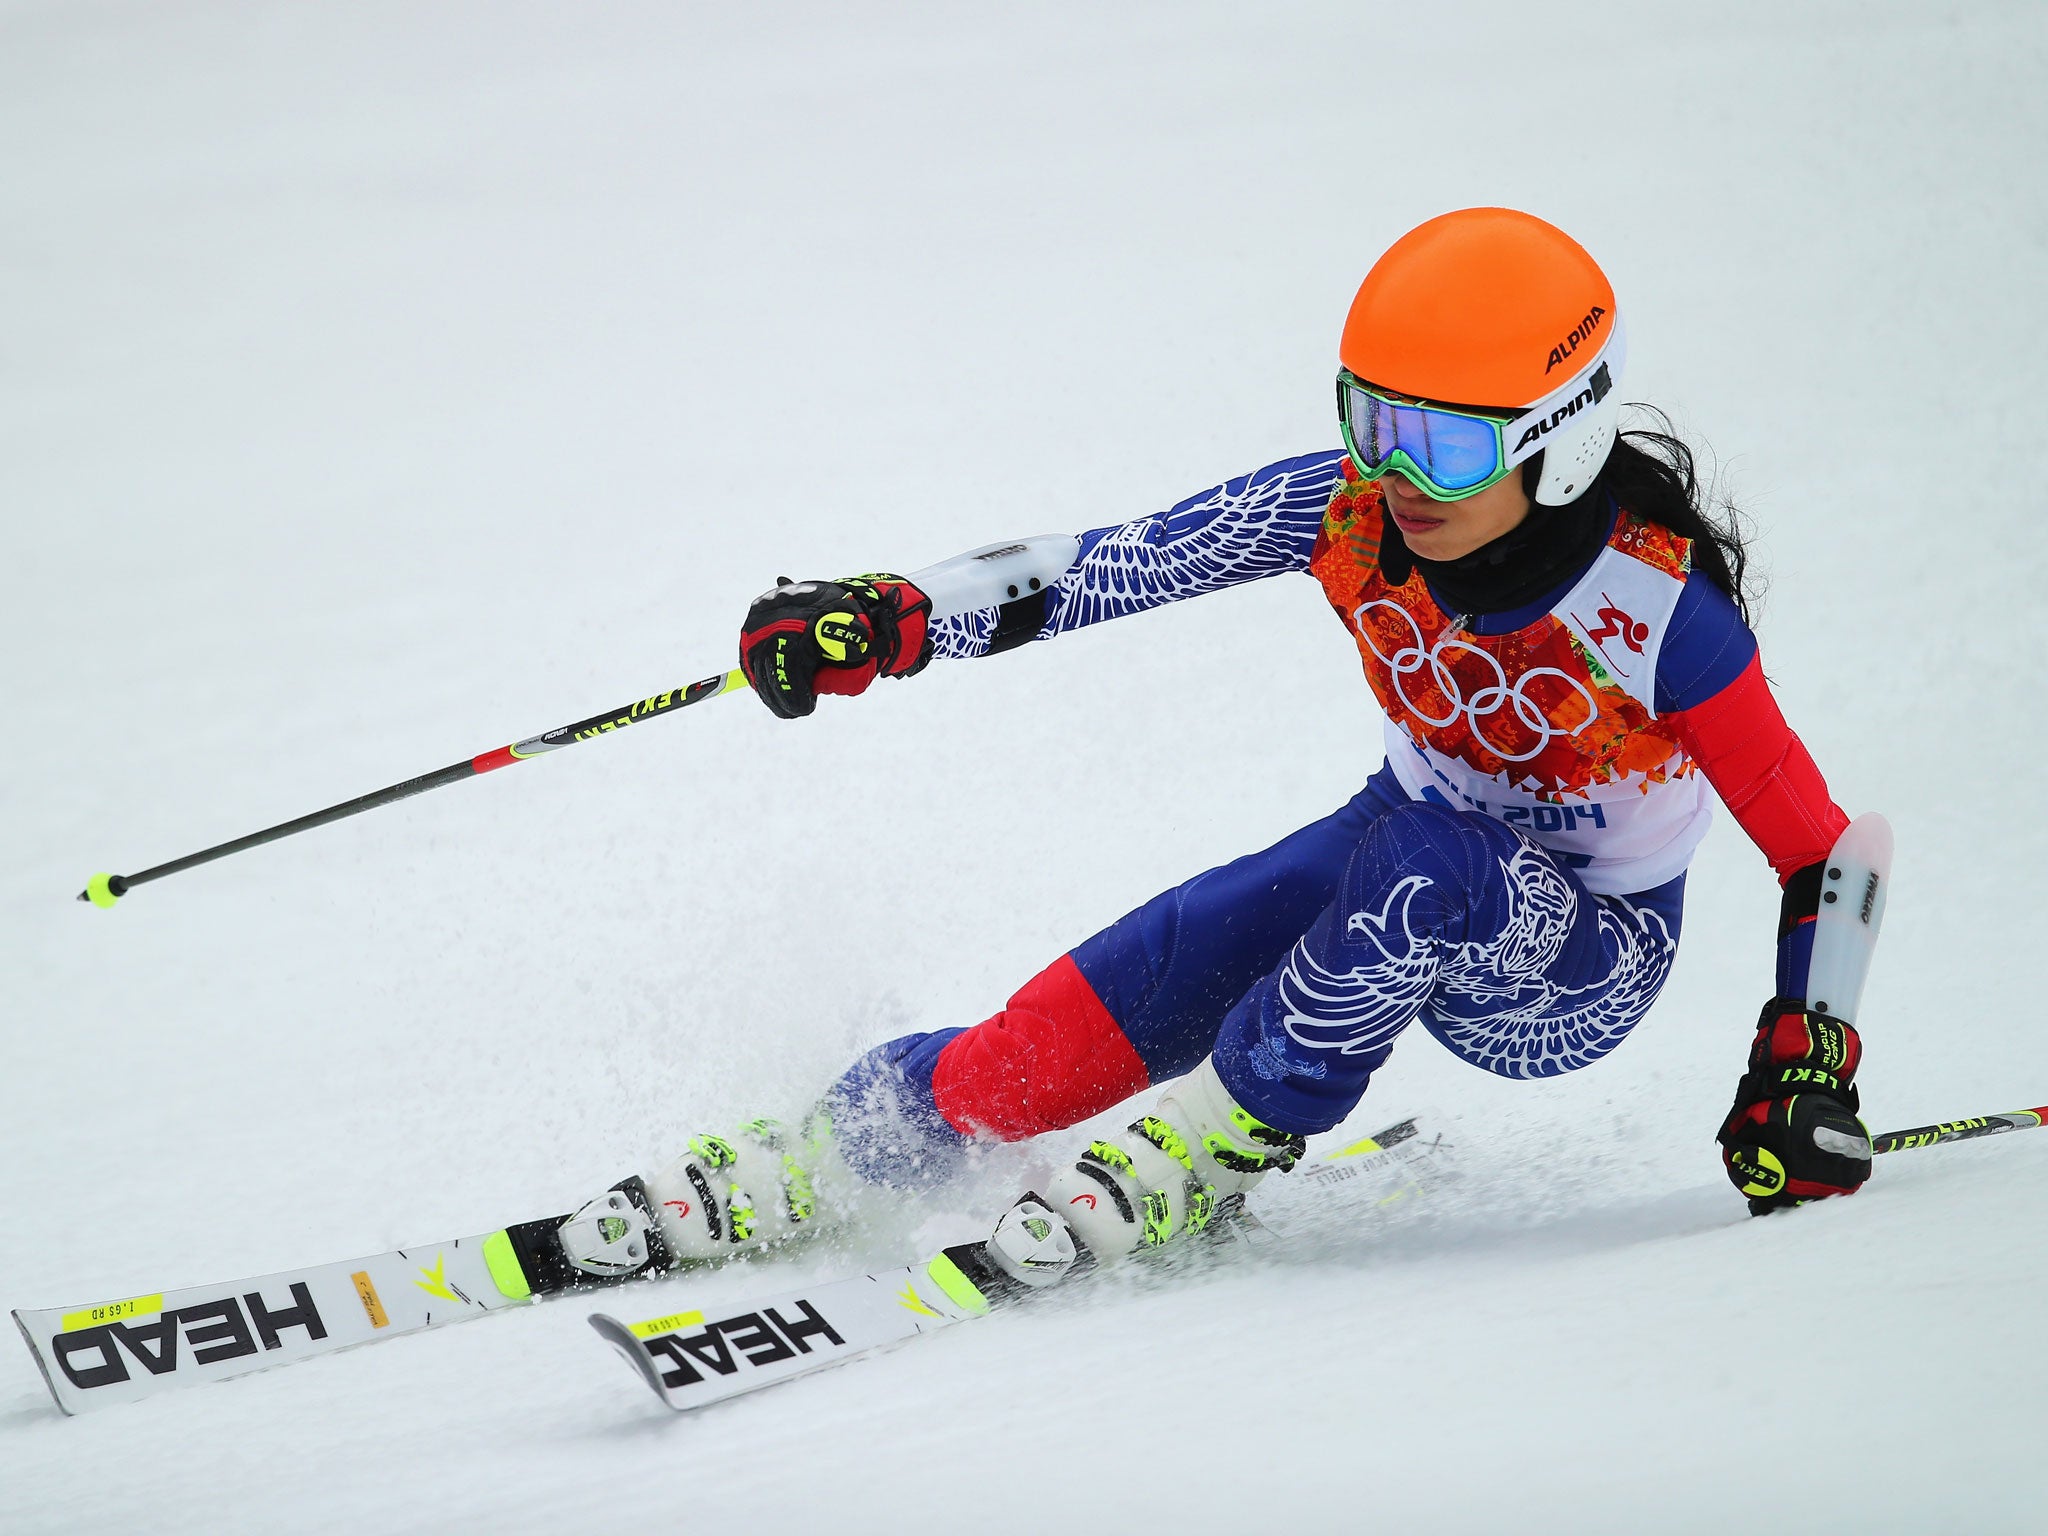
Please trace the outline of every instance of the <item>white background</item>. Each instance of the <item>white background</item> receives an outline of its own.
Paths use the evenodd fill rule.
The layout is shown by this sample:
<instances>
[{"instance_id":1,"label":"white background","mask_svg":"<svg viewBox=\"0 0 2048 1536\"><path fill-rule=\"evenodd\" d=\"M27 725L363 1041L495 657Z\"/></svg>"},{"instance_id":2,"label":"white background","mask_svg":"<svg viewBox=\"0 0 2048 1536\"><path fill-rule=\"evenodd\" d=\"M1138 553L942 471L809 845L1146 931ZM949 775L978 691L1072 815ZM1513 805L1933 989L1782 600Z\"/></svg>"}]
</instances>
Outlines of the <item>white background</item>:
<instances>
[{"instance_id":1,"label":"white background","mask_svg":"<svg viewBox=\"0 0 2048 1536\"><path fill-rule=\"evenodd\" d=\"M93 870L139 868L728 666L744 603L774 578L917 566L998 537L1112 523L1335 437L1330 382L1344 308L1370 261L1404 229L1447 208L1502 201L1561 223L1606 265L1631 321L1630 397L1664 405L1755 520L1766 668L1842 803L1896 823L1898 886L1865 1012L1867 1118L1885 1128L2048 1101L2038 982L2043 476L2048 15L2032 4L825 6L8 0L0 17L0 1126L0 1306L79 1304L448 1236L566 1207L709 1127L800 1107L855 1051L895 1033L975 1022L1057 952L1164 886L1334 809L1377 764L1378 726L1350 644L1306 578L1284 577L979 664L950 664L789 726L741 697L139 890L109 914L69 900ZM1754 1223L1722 1180L1712 1140L1769 981L1775 886L1725 818L1695 865L1683 955L1659 1009L1608 1063L1541 1086L1488 1080L1417 1034L1376 1082L1362 1120L1439 1105L1469 1176L1425 1217L1344 1231L1267 1264L989 1323L692 1419L670 1419L563 1304L69 1422L58 1419L24 1349L0 1347L0 1526L10 1531L734 1529L1325 1529L1724 1530L1735 1524L2014 1528L2039 1499L2048 1135L1887 1158L1857 1200ZM972 1232L1052 1147L784 1270L643 1288L646 1310L887 1260Z\"/></svg>"}]
</instances>

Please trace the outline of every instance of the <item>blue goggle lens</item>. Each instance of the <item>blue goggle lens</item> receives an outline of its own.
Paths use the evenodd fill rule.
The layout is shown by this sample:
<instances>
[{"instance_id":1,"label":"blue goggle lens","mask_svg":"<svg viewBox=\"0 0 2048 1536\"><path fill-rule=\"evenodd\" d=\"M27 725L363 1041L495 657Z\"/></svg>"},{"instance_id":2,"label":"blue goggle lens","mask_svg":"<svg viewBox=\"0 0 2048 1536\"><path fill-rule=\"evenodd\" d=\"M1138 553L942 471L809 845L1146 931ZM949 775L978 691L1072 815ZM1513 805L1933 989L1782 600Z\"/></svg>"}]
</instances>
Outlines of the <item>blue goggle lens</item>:
<instances>
[{"instance_id":1,"label":"blue goggle lens","mask_svg":"<svg viewBox=\"0 0 2048 1536\"><path fill-rule=\"evenodd\" d=\"M1492 421L1430 407L1390 402L1346 380L1343 387L1345 413L1354 451L1369 477L1387 468L1397 451L1403 453L1437 487L1448 492L1478 488L1496 475L1502 464L1500 427Z\"/></svg>"}]
</instances>

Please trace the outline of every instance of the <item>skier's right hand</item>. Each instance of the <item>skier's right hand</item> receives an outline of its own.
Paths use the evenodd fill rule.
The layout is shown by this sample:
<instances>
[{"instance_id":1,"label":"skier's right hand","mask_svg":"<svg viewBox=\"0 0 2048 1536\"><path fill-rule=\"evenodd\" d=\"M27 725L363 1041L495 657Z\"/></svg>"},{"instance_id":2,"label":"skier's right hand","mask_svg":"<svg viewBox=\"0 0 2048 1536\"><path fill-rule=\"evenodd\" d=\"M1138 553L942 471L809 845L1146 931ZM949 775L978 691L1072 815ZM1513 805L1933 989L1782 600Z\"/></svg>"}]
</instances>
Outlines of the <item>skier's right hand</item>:
<instances>
[{"instance_id":1,"label":"skier's right hand","mask_svg":"<svg viewBox=\"0 0 2048 1536\"><path fill-rule=\"evenodd\" d=\"M810 715L820 693L859 694L879 675L902 677L916 673L930 659L930 598L904 578L878 573L837 581L780 582L751 604L740 638L740 667L754 691L777 716L788 719Z\"/></svg>"}]
</instances>

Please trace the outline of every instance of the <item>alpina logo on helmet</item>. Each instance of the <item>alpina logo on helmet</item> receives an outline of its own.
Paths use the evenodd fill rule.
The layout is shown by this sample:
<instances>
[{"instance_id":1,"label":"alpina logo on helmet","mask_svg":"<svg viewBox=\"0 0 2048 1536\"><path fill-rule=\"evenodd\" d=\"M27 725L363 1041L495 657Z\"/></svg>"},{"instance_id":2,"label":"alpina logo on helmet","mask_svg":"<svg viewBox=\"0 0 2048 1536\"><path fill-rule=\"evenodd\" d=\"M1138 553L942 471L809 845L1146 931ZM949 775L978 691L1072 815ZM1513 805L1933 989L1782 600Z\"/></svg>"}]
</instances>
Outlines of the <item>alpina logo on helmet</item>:
<instances>
[{"instance_id":1,"label":"alpina logo on helmet","mask_svg":"<svg viewBox=\"0 0 2048 1536\"><path fill-rule=\"evenodd\" d=\"M1546 374L1575 353L1578 346L1596 330L1607 313L1603 307L1595 305L1579 324L1573 328L1563 340L1551 349L1546 367Z\"/></svg>"},{"instance_id":2,"label":"alpina logo on helmet","mask_svg":"<svg viewBox=\"0 0 2048 1536\"><path fill-rule=\"evenodd\" d=\"M1516 442L1515 452L1518 456L1522 449L1542 438L1581 409L1599 403L1612 389L1608 366L1603 362L1592 374L1586 386L1547 416L1534 419Z\"/></svg>"}]
</instances>

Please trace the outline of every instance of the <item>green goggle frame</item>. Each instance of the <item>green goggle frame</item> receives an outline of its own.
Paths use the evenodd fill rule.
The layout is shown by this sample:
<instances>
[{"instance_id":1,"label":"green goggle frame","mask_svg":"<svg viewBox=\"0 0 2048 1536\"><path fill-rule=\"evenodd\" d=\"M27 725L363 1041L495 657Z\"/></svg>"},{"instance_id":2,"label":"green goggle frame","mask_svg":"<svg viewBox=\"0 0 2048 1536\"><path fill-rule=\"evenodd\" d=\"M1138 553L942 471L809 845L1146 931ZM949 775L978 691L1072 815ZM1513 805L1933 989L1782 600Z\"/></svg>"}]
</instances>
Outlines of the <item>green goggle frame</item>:
<instances>
[{"instance_id":1,"label":"green goggle frame","mask_svg":"<svg viewBox=\"0 0 2048 1536\"><path fill-rule=\"evenodd\" d=\"M1342 439L1352 463L1366 479L1376 479L1397 470L1433 501L1453 502L1478 494L1502 480L1515 466L1506 442L1505 429L1516 417L1421 402L1367 383L1341 368L1336 381Z\"/></svg>"}]
</instances>

